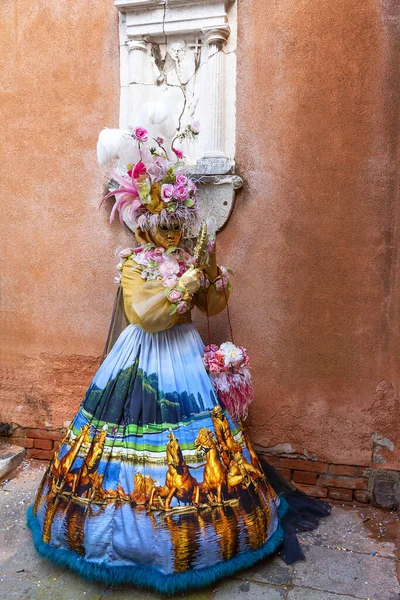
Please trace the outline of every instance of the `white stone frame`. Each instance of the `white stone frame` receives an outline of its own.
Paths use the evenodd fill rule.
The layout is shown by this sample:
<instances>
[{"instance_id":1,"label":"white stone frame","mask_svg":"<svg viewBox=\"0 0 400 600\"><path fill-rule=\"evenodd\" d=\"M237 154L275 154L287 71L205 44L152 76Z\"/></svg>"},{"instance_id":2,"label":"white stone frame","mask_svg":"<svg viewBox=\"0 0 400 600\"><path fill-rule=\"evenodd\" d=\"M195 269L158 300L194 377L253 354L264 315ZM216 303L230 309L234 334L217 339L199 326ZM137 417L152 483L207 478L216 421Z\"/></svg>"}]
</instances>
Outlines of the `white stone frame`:
<instances>
[{"instance_id":1,"label":"white stone frame","mask_svg":"<svg viewBox=\"0 0 400 600\"><path fill-rule=\"evenodd\" d=\"M171 108L175 124L184 125L192 120L198 120L201 125L201 134L195 144L184 147L185 155L191 164L193 174L201 177L204 184L200 186L199 201L200 212L209 213L211 207L220 229L224 225L232 209L234 200L234 190L241 186L241 179L235 175L236 69L237 7L236 0L115 0L114 4L120 12L119 24L120 40L120 128L125 130L139 124L137 120L143 106L150 102L163 102Z\"/></svg>"}]
</instances>

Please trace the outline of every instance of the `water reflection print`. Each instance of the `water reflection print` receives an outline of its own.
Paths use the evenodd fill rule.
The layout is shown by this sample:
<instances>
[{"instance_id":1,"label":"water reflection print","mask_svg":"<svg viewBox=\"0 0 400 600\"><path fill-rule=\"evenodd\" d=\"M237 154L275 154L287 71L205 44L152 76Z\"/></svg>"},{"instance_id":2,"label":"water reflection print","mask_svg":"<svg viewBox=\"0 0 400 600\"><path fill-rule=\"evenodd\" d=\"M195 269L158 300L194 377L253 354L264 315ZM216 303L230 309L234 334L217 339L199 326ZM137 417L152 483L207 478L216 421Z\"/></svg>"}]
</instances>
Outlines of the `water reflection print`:
<instances>
[{"instance_id":1,"label":"water reflection print","mask_svg":"<svg viewBox=\"0 0 400 600\"><path fill-rule=\"evenodd\" d=\"M203 344L193 324L183 324L164 331L149 334L136 325L130 325L123 331L94 378L80 407L43 478L31 514L31 526L47 549L71 559L77 556L82 574L92 575L94 566L101 570L105 581L123 580L138 583L138 574L148 567L153 577L167 577L169 591L175 587L170 578L179 574L208 573L205 583L220 577L221 565L238 568L241 557L256 558L263 549L273 550L280 541L279 522L280 499L267 480L254 450L240 422L234 422L217 401L208 375L202 363ZM164 590L166 586L153 584L155 588Z\"/></svg>"}]
</instances>

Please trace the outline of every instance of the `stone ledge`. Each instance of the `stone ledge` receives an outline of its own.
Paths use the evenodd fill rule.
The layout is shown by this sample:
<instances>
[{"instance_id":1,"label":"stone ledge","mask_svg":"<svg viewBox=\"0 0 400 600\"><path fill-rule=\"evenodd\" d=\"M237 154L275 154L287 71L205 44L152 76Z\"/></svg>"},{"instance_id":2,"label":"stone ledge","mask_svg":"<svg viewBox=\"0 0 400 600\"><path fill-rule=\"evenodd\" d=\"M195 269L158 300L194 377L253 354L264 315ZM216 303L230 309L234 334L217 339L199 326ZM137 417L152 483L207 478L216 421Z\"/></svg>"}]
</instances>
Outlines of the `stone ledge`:
<instances>
[{"instance_id":1,"label":"stone ledge","mask_svg":"<svg viewBox=\"0 0 400 600\"><path fill-rule=\"evenodd\" d=\"M19 446L9 444L0 442L0 480L4 478L16 468L22 462L24 458L26 453L25 449Z\"/></svg>"}]
</instances>

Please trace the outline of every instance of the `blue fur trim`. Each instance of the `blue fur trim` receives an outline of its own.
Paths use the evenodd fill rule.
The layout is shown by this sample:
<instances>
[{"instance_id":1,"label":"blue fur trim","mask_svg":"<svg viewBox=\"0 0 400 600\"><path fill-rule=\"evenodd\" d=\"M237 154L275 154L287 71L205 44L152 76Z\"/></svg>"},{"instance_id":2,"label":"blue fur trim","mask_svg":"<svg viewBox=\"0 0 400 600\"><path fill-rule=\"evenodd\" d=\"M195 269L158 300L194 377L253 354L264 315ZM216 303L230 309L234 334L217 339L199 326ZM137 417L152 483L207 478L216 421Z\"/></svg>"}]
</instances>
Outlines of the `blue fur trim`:
<instances>
[{"instance_id":1,"label":"blue fur trim","mask_svg":"<svg viewBox=\"0 0 400 600\"><path fill-rule=\"evenodd\" d=\"M154 567L139 564L132 566L109 566L105 563L96 563L89 561L70 550L51 546L43 541L41 529L38 519L33 513L33 504L27 509L27 525L31 530L35 547L38 553L52 562L60 566L67 567L89 581L101 581L108 585L133 584L140 588L148 588L169 595L207 586L224 577L229 576L242 569L250 567L262 559L271 554L281 545L283 538L283 532L281 524L267 542L258 549L241 553L232 558L210 566L192 569L185 572L173 574L166 574ZM281 503L278 510L279 520L285 515L288 509L287 501L281 496Z\"/></svg>"}]
</instances>

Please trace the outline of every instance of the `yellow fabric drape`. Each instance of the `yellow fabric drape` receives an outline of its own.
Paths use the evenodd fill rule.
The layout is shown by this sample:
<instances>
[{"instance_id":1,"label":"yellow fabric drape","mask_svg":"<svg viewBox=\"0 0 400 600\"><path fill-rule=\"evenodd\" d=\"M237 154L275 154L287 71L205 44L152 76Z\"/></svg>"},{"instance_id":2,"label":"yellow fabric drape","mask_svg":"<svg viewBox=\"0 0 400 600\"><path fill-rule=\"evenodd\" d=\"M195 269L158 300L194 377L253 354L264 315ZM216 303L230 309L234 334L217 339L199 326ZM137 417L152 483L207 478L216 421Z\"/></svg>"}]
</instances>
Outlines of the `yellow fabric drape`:
<instances>
[{"instance_id":1,"label":"yellow fabric drape","mask_svg":"<svg viewBox=\"0 0 400 600\"><path fill-rule=\"evenodd\" d=\"M166 289L159 280L147 281L141 278L142 267L129 258L125 262L122 270L121 285L123 290L124 306L126 316L130 323L137 324L148 333L152 333L168 329L175 325L179 318L179 314L170 315L171 305L165 294Z\"/></svg>"},{"instance_id":2,"label":"yellow fabric drape","mask_svg":"<svg viewBox=\"0 0 400 600\"><path fill-rule=\"evenodd\" d=\"M149 333L153 333L171 328L178 323L180 317L178 313L170 315L171 305L165 294L166 289L159 280L146 281L141 277L142 267L129 257L124 263L122 271L121 282L125 315L130 323L139 325L142 329ZM212 283L207 290L200 288L197 293L193 295L192 303L205 313L207 309L210 316L216 315L224 309L230 293L228 289L218 292Z\"/></svg>"}]
</instances>

